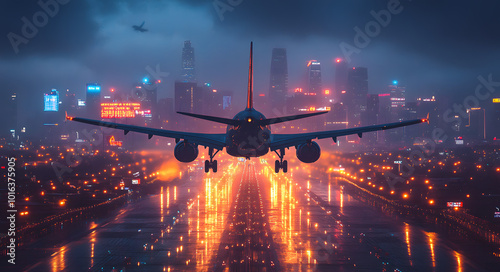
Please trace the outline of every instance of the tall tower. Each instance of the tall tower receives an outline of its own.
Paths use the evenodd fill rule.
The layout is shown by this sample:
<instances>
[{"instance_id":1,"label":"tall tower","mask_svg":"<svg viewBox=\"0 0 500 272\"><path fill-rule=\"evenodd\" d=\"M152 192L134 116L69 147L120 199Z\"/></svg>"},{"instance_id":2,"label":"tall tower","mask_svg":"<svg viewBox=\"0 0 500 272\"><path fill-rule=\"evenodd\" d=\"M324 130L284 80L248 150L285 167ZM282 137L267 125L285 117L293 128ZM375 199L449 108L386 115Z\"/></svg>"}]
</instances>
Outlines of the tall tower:
<instances>
[{"instance_id":1,"label":"tall tower","mask_svg":"<svg viewBox=\"0 0 500 272\"><path fill-rule=\"evenodd\" d=\"M394 80L388 87L388 91L390 95L390 122L396 122L404 119L406 104L405 94L406 90L405 86L401 86L397 80ZM400 129L395 129L389 130L385 132L386 141L390 143L396 143L404 141L404 135L407 128L402 128Z\"/></svg>"},{"instance_id":2,"label":"tall tower","mask_svg":"<svg viewBox=\"0 0 500 272\"><path fill-rule=\"evenodd\" d=\"M135 91L134 95L136 100L141 103L141 109L145 110L147 113L145 121L146 125L151 126L151 125L155 126L158 125L159 118L158 114L157 87L157 82L159 81L154 81L148 77L144 77L141 83L135 85Z\"/></svg>"},{"instance_id":3,"label":"tall tower","mask_svg":"<svg viewBox=\"0 0 500 272\"><path fill-rule=\"evenodd\" d=\"M354 67L348 71L347 83L346 98L347 113L348 117L349 127L356 127L361 126L361 116L362 112L366 111L366 107L368 90L368 77L367 68L363 67Z\"/></svg>"},{"instance_id":4,"label":"tall tower","mask_svg":"<svg viewBox=\"0 0 500 272\"><path fill-rule=\"evenodd\" d=\"M286 104L286 97L288 90L288 76L287 61L286 48L273 48L271 62L270 79L269 98L272 108L275 108L284 113Z\"/></svg>"},{"instance_id":5,"label":"tall tower","mask_svg":"<svg viewBox=\"0 0 500 272\"><path fill-rule=\"evenodd\" d=\"M87 116L90 118L96 119L100 119L100 115L101 107L100 109L101 97L101 87L99 84L95 83L89 83L88 85L87 83L86 94L86 106Z\"/></svg>"},{"instance_id":6,"label":"tall tower","mask_svg":"<svg viewBox=\"0 0 500 272\"><path fill-rule=\"evenodd\" d=\"M335 74L334 78L335 82L335 93L336 97L335 98L339 101L345 103L346 101L345 97L347 89L348 68L347 63L346 61L340 58L336 58L335 61Z\"/></svg>"},{"instance_id":7,"label":"tall tower","mask_svg":"<svg viewBox=\"0 0 500 272\"><path fill-rule=\"evenodd\" d=\"M182 52L182 68L181 77L183 82L196 82L195 63L194 49L191 45L191 41L186 41L185 40L184 45Z\"/></svg>"},{"instance_id":8,"label":"tall tower","mask_svg":"<svg viewBox=\"0 0 500 272\"><path fill-rule=\"evenodd\" d=\"M399 85L398 81L394 80L391 85L388 86L390 94L391 106L391 110L392 120L390 121L398 121L403 118L402 114L405 108L406 102L405 96L406 88L403 86Z\"/></svg>"},{"instance_id":9,"label":"tall tower","mask_svg":"<svg viewBox=\"0 0 500 272\"><path fill-rule=\"evenodd\" d=\"M321 92L322 85L321 78L321 65L319 61L315 60L310 60L307 65L308 88L307 92L317 94Z\"/></svg>"}]
</instances>

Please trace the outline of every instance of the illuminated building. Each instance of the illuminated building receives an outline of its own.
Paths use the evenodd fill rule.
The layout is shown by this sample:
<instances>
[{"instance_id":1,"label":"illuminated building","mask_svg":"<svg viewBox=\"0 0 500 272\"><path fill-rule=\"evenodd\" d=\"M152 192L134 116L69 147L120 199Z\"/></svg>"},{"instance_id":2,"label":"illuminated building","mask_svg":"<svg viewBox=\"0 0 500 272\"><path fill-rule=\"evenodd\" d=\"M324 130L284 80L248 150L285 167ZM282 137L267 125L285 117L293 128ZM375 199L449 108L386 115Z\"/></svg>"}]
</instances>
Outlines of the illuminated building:
<instances>
[{"instance_id":1,"label":"illuminated building","mask_svg":"<svg viewBox=\"0 0 500 272\"><path fill-rule=\"evenodd\" d=\"M397 122L403 120L405 111L406 100L405 95L406 89L403 85L402 87L396 79L388 86L388 93L390 93L391 108L390 113L390 118L389 122ZM386 134L387 140L391 143L396 143L402 141L404 136L404 129L393 129L395 130L386 131L385 136Z\"/></svg>"},{"instance_id":2,"label":"illuminated building","mask_svg":"<svg viewBox=\"0 0 500 272\"><path fill-rule=\"evenodd\" d=\"M133 100L141 103L141 109L145 111L150 111L145 117L145 122L147 126L156 126L159 119L158 115L157 102L157 81L152 80L148 77L144 77L141 83L135 85L134 93L133 96Z\"/></svg>"},{"instance_id":3,"label":"illuminated building","mask_svg":"<svg viewBox=\"0 0 500 272\"><path fill-rule=\"evenodd\" d=\"M77 109L77 103L76 94L68 89L65 90L67 91L63 91L60 95L61 105L61 110L62 112L66 112L71 115L75 113Z\"/></svg>"},{"instance_id":4,"label":"illuminated building","mask_svg":"<svg viewBox=\"0 0 500 272\"><path fill-rule=\"evenodd\" d=\"M347 107L347 118L349 123L349 127L357 127L361 126L361 113L366 111L366 97L368 93L368 77L367 68L363 67L354 67L348 71L346 99L345 103Z\"/></svg>"},{"instance_id":5,"label":"illuminated building","mask_svg":"<svg viewBox=\"0 0 500 272\"><path fill-rule=\"evenodd\" d=\"M467 138L473 141L478 142L486 140L486 126L485 119L486 115L485 113L485 109L478 107L474 108L466 109L469 117L468 123L466 126L466 132Z\"/></svg>"},{"instance_id":6,"label":"illuminated building","mask_svg":"<svg viewBox=\"0 0 500 272\"><path fill-rule=\"evenodd\" d=\"M169 126L175 123L174 101L174 99L172 98L163 98L158 101L158 106L159 112L158 112L160 120L160 128L164 129L169 128Z\"/></svg>"},{"instance_id":7,"label":"illuminated building","mask_svg":"<svg viewBox=\"0 0 500 272\"><path fill-rule=\"evenodd\" d=\"M101 93L101 87L99 84L95 83L89 83L86 87L86 97L85 106L87 113L87 117L96 119L99 118L100 113Z\"/></svg>"},{"instance_id":8,"label":"illuminated building","mask_svg":"<svg viewBox=\"0 0 500 272\"><path fill-rule=\"evenodd\" d=\"M54 143L57 137L53 137L56 135L61 135L59 127L59 123L63 120L63 116L59 111L59 107L60 103L59 98L59 93L56 89L52 89L50 92L44 93L44 105L43 120L44 132L43 134L47 142Z\"/></svg>"},{"instance_id":9,"label":"illuminated building","mask_svg":"<svg viewBox=\"0 0 500 272\"><path fill-rule=\"evenodd\" d=\"M329 113L325 114L326 119L324 125L325 125L325 129L330 130L340 129L344 129L348 128L347 116L346 115L347 111L346 106L342 103L336 103L331 106L331 110ZM336 140L339 141L344 141L342 140L344 139L340 138Z\"/></svg>"},{"instance_id":10,"label":"illuminated building","mask_svg":"<svg viewBox=\"0 0 500 272\"><path fill-rule=\"evenodd\" d=\"M192 113L200 113L202 110L203 101L202 98L202 89L197 87L197 84L192 82L180 82L176 81L174 89L175 95L175 111L187 112Z\"/></svg>"},{"instance_id":11,"label":"illuminated building","mask_svg":"<svg viewBox=\"0 0 500 272\"><path fill-rule=\"evenodd\" d=\"M59 93L56 89L52 89L52 91L44 94L44 111L47 112L55 112L59 111Z\"/></svg>"},{"instance_id":12,"label":"illuminated building","mask_svg":"<svg viewBox=\"0 0 500 272\"><path fill-rule=\"evenodd\" d=\"M404 86L400 86L396 80L392 82L392 84L388 86L388 90L390 94L391 98L391 106L392 110L391 111L393 115L393 121L398 121L402 118L401 113L403 112L406 102L405 95L406 89Z\"/></svg>"},{"instance_id":13,"label":"illuminated building","mask_svg":"<svg viewBox=\"0 0 500 272\"><path fill-rule=\"evenodd\" d=\"M1 127L3 129L0 134L0 136L9 136L8 138L14 139L18 139L19 129L18 131L17 124L17 115L18 115L17 111L18 105L17 107L18 101L17 94L12 92L9 96L6 111L9 115L9 118L4 118L2 122L5 122L5 125Z\"/></svg>"},{"instance_id":14,"label":"illuminated building","mask_svg":"<svg viewBox=\"0 0 500 272\"><path fill-rule=\"evenodd\" d=\"M493 98L489 113L486 115L488 116L487 121L487 137L488 139L492 139L495 141L500 142L500 98Z\"/></svg>"},{"instance_id":15,"label":"illuminated building","mask_svg":"<svg viewBox=\"0 0 500 272\"><path fill-rule=\"evenodd\" d=\"M445 125L439 123L444 121L442 117L441 118L441 113L438 109L438 102L435 96L424 98L417 98L417 118L426 117L429 113L429 125L425 126L421 126L420 131L421 131L421 135L428 138L432 138L432 131L436 128L441 127L445 127Z\"/></svg>"},{"instance_id":16,"label":"illuminated building","mask_svg":"<svg viewBox=\"0 0 500 272\"><path fill-rule=\"evenodd\" d=\"M317 94L322 91L321 70L321 65L319 61L315 60L310 60L307 64L307 73L308 87L307 92Z\"/></svg>"},{"instance_id":17,"label":"illuminated building","mask_svg":"<svg viewBox=\"0 0 500 272\"><path fill-rule=\"evenodd\" d=\"M182 72L181 77L183 82L196 82L195 63L194 49L191 45L191 43L189 40L184 42L184 46L182 52Z\"/></svg>"},{"instance_id":18,"label":"illuminated building","mask_svg":"<svg viewBox=\"0 0 500 272\"><path fill-rule=\"evenodd\" d=\"M270 79L269 98L271 107L276 109L283 114L286 113L286 98L288 90L288 78L287 59L286 48L273 48L271 62ZM265 96L262 98L265 99Z\"/></svg>"},{"instance_id":19,"label":"illuminated building","mask_svg":"<svg viewBox=\"0 0 500 272\"><path fill-rule=\"evenodd\" d=\"M345 97L347 89L348 68L347 63L346 61L340 58L336 58L334 61L335 69L335 78L334 76L335 84L335 89L336 99L344 103L346 102Z\"/></svg>"}]
</instances>

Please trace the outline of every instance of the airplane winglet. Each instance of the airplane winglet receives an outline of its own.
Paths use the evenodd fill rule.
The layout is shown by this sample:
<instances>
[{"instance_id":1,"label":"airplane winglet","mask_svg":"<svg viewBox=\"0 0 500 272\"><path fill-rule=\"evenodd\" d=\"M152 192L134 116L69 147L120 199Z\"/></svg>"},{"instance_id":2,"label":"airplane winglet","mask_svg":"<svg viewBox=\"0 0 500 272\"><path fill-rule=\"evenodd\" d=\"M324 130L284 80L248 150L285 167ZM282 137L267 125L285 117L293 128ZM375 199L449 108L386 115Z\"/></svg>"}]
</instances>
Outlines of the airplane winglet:
<instances>
[{"instance_id":1,"label":"airplane winglet","mask_svg":"<svg viewBox=\"0 0 500 272\"><path fill-rule=\"evenodd\" d=\"M73 117L71 117L67 115L67 111L65 111L65 116L66 120L71 120L69 121L73 120Z\"/></svg>"},{"instance_id":2,"label":"airplane winglet","mask_svg":"<svg viewBox=\"0 0 500 272\"><path fill-rule=\"evenodd\" d=\"M429 113L427 113L427 115L425 119L421 119L422 122L427 122L425 123L429 124Z\"/></svg>"}]
</instances>

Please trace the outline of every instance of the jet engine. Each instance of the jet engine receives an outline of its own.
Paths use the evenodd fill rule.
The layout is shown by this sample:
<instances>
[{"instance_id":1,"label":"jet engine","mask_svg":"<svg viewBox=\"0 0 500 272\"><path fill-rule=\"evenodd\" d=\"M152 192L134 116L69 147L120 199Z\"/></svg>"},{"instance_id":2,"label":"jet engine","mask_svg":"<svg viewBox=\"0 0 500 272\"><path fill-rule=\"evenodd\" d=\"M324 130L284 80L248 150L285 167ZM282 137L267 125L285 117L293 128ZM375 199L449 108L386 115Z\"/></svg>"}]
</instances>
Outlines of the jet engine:
<instances>
[{"instance_id":1,"label":"jet engine","mask_svg":"<svg viewBox=\"0 0 500 272\"><path fill-rule=\"evenodd\" d=\"M302 162L307 163L312 163L318 160L321 154L321 151L319 145L315 142L312 142L308 143L302 144L296 147L296 155L298 159Z\"/></svg>"},{"instance_id":2,"label":"jet engine","mask_svg":"<svg viewBox=\"0 0 500 272\"><path fill-rule=\"evenodd\" d=\"M199 152L198 151L198 147L196 144L185 142L187 141L181 141L176 144L176 145L174 149L174 155L177 160L181 162L185 162L186 163L194 161L197 157Z\"/></svg>"}]
</instances>

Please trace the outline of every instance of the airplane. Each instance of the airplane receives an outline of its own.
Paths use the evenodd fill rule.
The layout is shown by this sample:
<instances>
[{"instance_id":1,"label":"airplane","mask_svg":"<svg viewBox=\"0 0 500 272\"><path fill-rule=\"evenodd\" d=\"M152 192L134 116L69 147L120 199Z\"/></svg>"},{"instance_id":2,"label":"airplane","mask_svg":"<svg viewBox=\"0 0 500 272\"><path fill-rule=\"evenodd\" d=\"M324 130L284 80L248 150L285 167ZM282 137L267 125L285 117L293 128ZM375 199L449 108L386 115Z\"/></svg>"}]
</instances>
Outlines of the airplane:
<instances>
[{"instance_id":1,"label":"airplane","mask_svg":"<svg viewBox=\"0 0 500 272\"><path fill-rule=\"evenodd\" d=\"M232 119L184 112L176 112L183 115L228 125L225 133L212 134L175 131L115 123L76 117L65 117L69 120L94 125L123 130L125 135L131 131L146 134L150 140L154 136L174 138L176 143L174 150L174 156L178 161L187 163L195 160L199 155L198 146L208 147L208 154L210 159L205 161L205 170L207 174L211 168L214 174L217 170L217 160L213 160L217 153L225 148L228 155L248 159L265 155L270 151L276 153L280 160L275 160L275 172L279 173L281 169L285 174L288 169L288 162L284 160L285 150L295 146L297 158L303 163L314 163L320 158L321 150L319 145L312 140L330 138L337 142L337 137L356 134L361 138L364 133L401 127L422 123L430 121L428 116L424 119L417 119L392 123L344 129L295 134L272 134L270 125L324 114L329 111L325 111L272 118L268 118L253 108L253 41L250 45L250 53L246 109L236 114Z\"/></svg>"},{"instance_id":2,"label":"airplane","mask_svg":"<svg viewBox=\"0 0 500 272\"><path fill-rule=\"evenodd\" d=\"M133 29L137 31L144 32L148 31L148 29L144 29L143 27L145 23L145 22L144 20L140 26L135 25L131 27L133 28Z\"/></svg>"}]
</instances>

